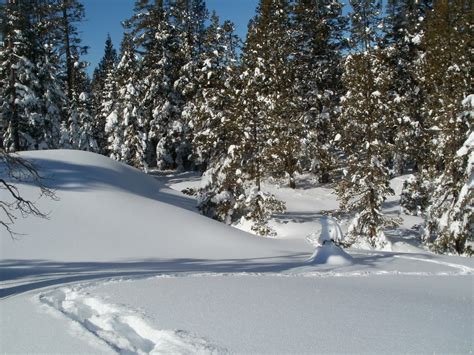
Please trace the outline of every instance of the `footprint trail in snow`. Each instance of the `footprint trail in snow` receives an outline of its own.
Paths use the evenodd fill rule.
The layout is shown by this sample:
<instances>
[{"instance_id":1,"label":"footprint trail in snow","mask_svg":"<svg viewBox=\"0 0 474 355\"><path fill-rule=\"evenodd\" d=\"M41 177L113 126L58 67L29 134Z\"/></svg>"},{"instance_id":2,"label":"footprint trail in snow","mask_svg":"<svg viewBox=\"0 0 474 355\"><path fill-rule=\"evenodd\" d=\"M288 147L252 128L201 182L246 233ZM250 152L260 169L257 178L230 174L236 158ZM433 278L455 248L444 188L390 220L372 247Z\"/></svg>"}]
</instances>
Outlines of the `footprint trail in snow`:
<instances>
[{"instance_id":1,"label":"footprint trail in snow","mask_svg":"<svg viewBox=\"0 0 474 355\"><path fill-rule=\"evenodd\" d=\"M94 335L102 340L120 354L154 354L165 353L194 354L213 354L225 352L224 350L213 345L203 339L181 330L156 330L140 314L125 307L106 303L102 300L89 294L79 288L60 288L40 295L39 298L41 302L59 311L73 321L77 322Z\"/></svg>"}]
</instances>

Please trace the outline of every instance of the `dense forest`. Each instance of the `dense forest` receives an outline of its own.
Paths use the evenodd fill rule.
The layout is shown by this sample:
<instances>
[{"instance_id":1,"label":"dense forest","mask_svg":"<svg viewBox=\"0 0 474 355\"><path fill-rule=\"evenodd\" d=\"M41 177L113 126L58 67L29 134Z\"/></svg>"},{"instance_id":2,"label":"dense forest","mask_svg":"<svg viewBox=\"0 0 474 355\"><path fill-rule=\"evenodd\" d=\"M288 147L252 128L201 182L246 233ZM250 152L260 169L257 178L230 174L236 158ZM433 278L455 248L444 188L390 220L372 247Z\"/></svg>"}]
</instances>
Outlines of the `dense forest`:
<instances>
[{"instance_id":1,"label":"dense forest","mask_svg":"<svg viewBox=\"0 0 474 355\"><path fill-rule=\"evenodd\" d=\"M108 37L103 58L90 79L83 56L88 49L77 32L86 10L79 0L9 0L1 7L0 88L0 145L5 152L46 149L78 149L99 153L146 171L153 169L194 170L203 173L203 187L196 192L201 213L229 224L244 218L252 221L254 232L263 236L275 233L266 222L273 213L285 211L283 203L261 189L261 182L267 178L284 179L291 188L296 188L295 175L311 171L323 183L334 184L343 211L355 216L342 243L346 247L363 238L375 248L382 248L386 242L384 229L400 222L381 213L382 202L393 193L389 184L391 177L412 172L400 197L405 212L425 217L422 239L437 253L472 253L467 244L474 234L473 191L474 137L471 69L472 21L472 2L468 0L348 0L261 0L243 41L236 36L234 24L208 12L204 0L137 0L133 16L124 23L124 35L118 52Z\"/></svg>"}]
</instances>

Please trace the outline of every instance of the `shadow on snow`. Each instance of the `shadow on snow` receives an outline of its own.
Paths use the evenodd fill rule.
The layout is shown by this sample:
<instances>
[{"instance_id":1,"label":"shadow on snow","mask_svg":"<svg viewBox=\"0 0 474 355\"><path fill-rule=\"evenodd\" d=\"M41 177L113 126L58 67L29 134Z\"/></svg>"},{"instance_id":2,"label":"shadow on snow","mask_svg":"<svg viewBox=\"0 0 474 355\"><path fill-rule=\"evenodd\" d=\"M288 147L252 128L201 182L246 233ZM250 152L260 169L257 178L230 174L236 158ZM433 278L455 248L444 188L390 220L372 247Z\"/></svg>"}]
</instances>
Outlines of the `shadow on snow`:
<instances>
[{"instance_id":1,"label":"shadow on snow","mask_svg":"<svg viewBox=\"0 0 474 355\"><path fill-rule=\"evenodd\" d=\"M155 276L164 274L173 275L196 273L215 273L219 274L240 273L274 274L312 265L304 262L311 255L302 253L297 253L284 256L248 259L232 259L214 260L185 258L179 259L153 259L117 262L62 262L43 260L5 260L0 262L0 298L6 298L41 288L65 284L74 282L125 277L135 278ZM406 255L402 253L380 252L373 252L366 254L355 252L354 257L354 263L361 267L371 267L375 266L384 259L388 260L395 255ZM322 265L316 267L315 271L329 272L339 267ZM418 254L428 259L430 255ZM415 257L417 254L408 254Z\"/></svg>"}]
</instances>

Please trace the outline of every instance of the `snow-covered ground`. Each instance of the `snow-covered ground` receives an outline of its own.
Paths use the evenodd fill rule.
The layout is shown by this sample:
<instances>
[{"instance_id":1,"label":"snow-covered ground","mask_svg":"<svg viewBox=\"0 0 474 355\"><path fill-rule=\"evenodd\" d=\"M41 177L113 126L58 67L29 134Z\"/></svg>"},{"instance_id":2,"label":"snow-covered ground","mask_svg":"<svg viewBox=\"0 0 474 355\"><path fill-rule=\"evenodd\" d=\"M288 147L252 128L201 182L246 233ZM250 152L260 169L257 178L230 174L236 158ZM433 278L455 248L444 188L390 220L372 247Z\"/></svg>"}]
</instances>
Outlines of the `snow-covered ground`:
<instances>
[{"instance_id":1,"label":"snow-covered ground","mask_svg":"<svg viewBox=\"0 0 474 355\"><path fill-rule=\"evenodd\" d=\"M414 352L419 353L468 353L473 351L473 259L435 255L417 246L415 226L420 219L405 216L402 227L388 233L393 243L392 253L351 249L344 252L329 244L316 248L317 239L345 230L348 218L330 212L338 206L329 186L319 186L308 176L300 177L297 191L270 182L264 187L286 202L288 211L271 221L280 238L258 237L201 216L194 209L195 199L180 192L183 188L199 186L199 179L191 174L153 177L99 155L70 151L25 152L24 157L33 159L56 192L59 201L40 199L37 206L50 213L48 221L36 218L18 219L13 228L24 235L14 242L4 230L0 230L0 352L9 353L260 353L321 353L325 352L366 353ZM386 202L386 212L398 213L398 195ZM23 184L20 192L35 198L36 188ZM392 181L399 193L402 178Z\"/></svg>"}]
</instances>

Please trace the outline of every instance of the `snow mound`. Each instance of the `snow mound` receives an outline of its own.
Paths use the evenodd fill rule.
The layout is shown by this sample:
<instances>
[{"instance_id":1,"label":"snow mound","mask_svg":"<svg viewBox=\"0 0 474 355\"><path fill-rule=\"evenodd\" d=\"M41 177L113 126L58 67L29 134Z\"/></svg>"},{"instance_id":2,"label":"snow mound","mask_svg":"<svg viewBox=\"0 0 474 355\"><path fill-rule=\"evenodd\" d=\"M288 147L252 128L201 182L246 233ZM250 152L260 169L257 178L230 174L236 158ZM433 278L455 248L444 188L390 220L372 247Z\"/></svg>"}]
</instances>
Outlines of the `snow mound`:
<instances>
[{"instance_id":1,"label":"snow mound","mask_svg":"<svg viewBox=\"0 0 474 355\"><path fill-rule=\"evenodd\" d=\"M333 243L332 241L328 241L321 246L316 248L313 254L309 259L309 263L316 264L321 264L335 266L342 266L352 264L353 258L341 248Z\"/></svg>"},{"instance_id":2,"label":"snow mound","mask_svg":"<svg viewBox=\"0 0 474 355\"><path fill-rule=\"evenodd\" d=\"M2 271L0 281L11 281L7 284L0 284L0 297L5 297L45 287L76 281L114 277L155 275L160 273L203 272L225 272L287 269L303 264L313 250L305 241L289 240L278 240L254 236L203 216L194 210L189 198L183 194L172 190L152 176L103 156L82 151L59 150L26 152L20 154L37 166L40 174L46 178L45 183L55 191L58 200L44 198L38 199L39 190L36 186L26 183L18 185L21 195L38 203L36 207L48 214L48 219L30 217L22 219L20 214L13 227L15 232L23 234L13 241L5 229L0 228L0 267ZM0 200L8 199L8 193L0 189Z\"/></svg>"}]
</instances>

